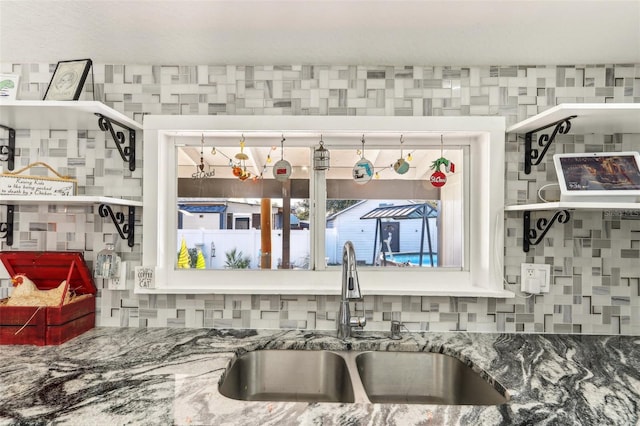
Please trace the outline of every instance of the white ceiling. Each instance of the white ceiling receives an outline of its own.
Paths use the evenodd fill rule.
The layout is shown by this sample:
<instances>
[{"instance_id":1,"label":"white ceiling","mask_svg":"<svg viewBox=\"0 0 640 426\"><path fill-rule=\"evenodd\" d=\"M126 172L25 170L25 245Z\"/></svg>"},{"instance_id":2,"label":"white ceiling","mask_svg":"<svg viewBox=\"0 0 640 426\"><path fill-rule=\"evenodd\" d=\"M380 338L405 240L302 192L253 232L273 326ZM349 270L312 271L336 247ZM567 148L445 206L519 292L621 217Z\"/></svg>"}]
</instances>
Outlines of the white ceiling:
<instances>
[{"instance_id":1,"label":"white ceiling","mask_svg":"<svg viewBox=\"0 0 640 426\"><path fill-rule=\"evenodd\" d=\"M447 65L487 65L640 63L640 0L548 0L478 0L472 1L438 0L407 1L397 0L257 0L174 0L168 1L136 0L122 1L0 0L0 62L23 62L54 63L60 60L91 58L98 63L135 64L201 64L276 65L280 64Z\"/></svg>"}]
</instances>

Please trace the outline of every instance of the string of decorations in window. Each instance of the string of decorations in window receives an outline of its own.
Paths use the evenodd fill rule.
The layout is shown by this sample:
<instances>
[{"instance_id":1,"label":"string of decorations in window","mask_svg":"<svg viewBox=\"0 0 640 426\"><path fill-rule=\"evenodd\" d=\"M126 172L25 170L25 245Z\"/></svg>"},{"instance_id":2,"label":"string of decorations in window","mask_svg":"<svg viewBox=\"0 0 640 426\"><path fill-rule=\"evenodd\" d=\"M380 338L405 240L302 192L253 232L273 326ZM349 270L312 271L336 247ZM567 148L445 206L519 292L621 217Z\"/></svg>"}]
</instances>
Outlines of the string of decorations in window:
<instances>
[{"instance_id":1,"label":"string of decorations in window","mask_svg":"<svg viewBox=\"0 0 640 426\"><path fill-rule=\"evenodd\" d=\"M361 148L356 151L360 158L352 168L352 177L355 182L362 185L368 183L372 178L379 179L382 171L389 169L393 170L400 175L404 175L410 168L410 163L415 150L408 153L405 158L403 145L404 137L400 134L400 156L393 164L376 169L371 161L365 157L365 135L363 134L361 140ZM231 157L213 146L211 150L212 155L219 154L228 159L233 175L242 181L249 179L254 182L264 178L267 169L272 162L271 152L276 151L278 147L272 146L259 173L253 174L247 169L247 161L250 157L244 152L245 144L245 138L243 133L239 143L240 151ZM441 134L440 157L433 162L430 168L434 171L430 178L431 184L436 187L442 187L446 182L446 176L440 169L444 166L446 173L455 173L455 164L444 157L444 140ZM284 143L286 139L283 134L280 143L280 159L272 167L273 178L283 183L290 178L292 171L292 166L284 157ZM330 152L323 146L325 145L321 134L318 147L314 149L313 162L313 168L317 171L322 171L330 169ZM196 167L196 172L191 176L195 179L215 177L215 170L205 171L204 154L204 133L201 139L200 162Z\"/></svg>"}]
</instances>

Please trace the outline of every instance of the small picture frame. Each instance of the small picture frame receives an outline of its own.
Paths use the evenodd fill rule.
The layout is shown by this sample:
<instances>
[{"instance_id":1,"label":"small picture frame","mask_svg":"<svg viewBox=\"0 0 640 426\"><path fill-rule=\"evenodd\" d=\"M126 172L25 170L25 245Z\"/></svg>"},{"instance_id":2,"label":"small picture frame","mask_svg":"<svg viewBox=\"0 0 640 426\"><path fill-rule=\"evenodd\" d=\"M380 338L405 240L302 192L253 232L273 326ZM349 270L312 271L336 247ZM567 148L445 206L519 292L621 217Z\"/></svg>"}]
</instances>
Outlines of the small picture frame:
<instances>
[{"instance_id":1,"label":"small picture frame","mask_svg":"<svg viewBox=\"0 0 640 426\"><path fill-rule=\"evenodd\" d=\"M155 288L155 268L146 266L137 266L134 268L135 274L135 280L137 288L144 289L151 289Z\"/></svg>"},{"instance_id":2,"label":"small picture frame","mask_svg":"<svg viewBox=\"0 0 640 426\"><path fill-rule=\"evenodd\" d=\"M19 86L20 75L16 74L8 74L0 73L0 99L5 100L16 100Z\"/></svg>"},{"instance_id":3,"label":"small picture frame","mask_svg":"<svg viewBox=\"0 0 640 426\"><path fill-rule=\"evenodd\" d=\"M91 59L76 60L62 61L58 62L55 70L44 97L44 100L66 101L73 100L78 100L82 91L86 79L92 64Z\"/></svg>"}]
</instances>

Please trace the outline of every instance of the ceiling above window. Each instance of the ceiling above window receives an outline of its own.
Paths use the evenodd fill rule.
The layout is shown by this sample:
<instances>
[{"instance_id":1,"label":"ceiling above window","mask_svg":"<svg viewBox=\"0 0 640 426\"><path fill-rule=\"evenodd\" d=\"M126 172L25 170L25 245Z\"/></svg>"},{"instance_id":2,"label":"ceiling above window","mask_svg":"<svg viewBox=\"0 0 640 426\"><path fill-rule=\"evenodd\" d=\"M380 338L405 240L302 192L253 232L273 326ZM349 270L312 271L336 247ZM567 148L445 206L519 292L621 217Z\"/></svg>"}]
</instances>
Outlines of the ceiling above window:
<instances>
[{"instance_id":1,"label":"ceiling above window","mask_svg":"<svg viewBox=\"0 0 640 426\"><path fill-rule=\"evenodd\" d=\"M56 62L60 60L91 58L98 63L118 64L215 65L292 65L305 64L328 65L500 65L640 63L640 2L636 0L573 1L569 0L543 1L501 0L453 1L447 0L402 1L345 0L273 1L222 0L212 1L175 0L167 1L128 0L57 1L41 0L19 1L1 0L0 5L0 62Z\"/></svg>"}]
</instances>

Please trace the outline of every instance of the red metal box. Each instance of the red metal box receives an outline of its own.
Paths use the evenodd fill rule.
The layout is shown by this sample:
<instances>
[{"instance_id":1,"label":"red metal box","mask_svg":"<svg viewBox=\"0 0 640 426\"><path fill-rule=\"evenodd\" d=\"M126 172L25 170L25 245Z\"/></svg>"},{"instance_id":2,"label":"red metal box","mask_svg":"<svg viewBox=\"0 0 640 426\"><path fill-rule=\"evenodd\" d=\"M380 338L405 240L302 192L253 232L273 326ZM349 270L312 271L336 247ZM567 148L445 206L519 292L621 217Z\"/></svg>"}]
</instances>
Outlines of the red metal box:
<instances>
[{"instance_id":1,"label":"red metal box","mask_svg":"<svg viewBox=\"0 0 640 426\"><path fill-rule=\"evenodd\" d=\"M73 296L68 304L64 304L64 293L58 306L10 306L0 303L0 345L12 344L55 345L62 343L95 327L95 298L96 288L90 271L85 262L81 252L43 252L21 251L0 251L0 258L11 277L22 274L29 278L40 290L48 290L56 288L66 279L67 284L64 292Z\"/></svg>"}]
</instances>

